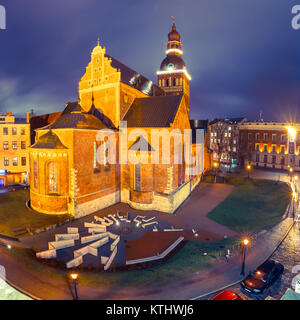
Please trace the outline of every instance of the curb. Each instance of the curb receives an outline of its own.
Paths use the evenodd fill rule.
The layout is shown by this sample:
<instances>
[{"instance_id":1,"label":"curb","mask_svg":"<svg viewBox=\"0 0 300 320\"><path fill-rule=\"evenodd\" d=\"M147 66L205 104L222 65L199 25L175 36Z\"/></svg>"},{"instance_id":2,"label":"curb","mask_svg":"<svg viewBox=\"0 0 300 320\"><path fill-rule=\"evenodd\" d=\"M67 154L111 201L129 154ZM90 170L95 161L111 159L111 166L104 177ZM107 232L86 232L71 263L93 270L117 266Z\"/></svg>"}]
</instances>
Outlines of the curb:
<instances>
[{"instance_id":1,"label":"curb","mask_svg":"<svg viewBox=\"0 0 300 320\"><path fill-rule=\"evenodd\" d=\"M37 297L30 293L22 289L16 285L15 285L10 281L7 279L5 279L6 284L7 283L16 290L25 295L33 299L34 300L42 300L42 299Z\"/></svg>"},{"instance_id":2,"label":"curb","mask_svg":"<svg viewBox=\"0 0 300 320\"><path fill-rule=\"evenodd\" d=\"M197 300L203 297L213 294L217 292L225 289L234 285L238 284L241 280L239 280L235 282L227 285L223 287L212 291L196 297L195 298L187 299L190 300Z\"/></svg>"}]
</instances>

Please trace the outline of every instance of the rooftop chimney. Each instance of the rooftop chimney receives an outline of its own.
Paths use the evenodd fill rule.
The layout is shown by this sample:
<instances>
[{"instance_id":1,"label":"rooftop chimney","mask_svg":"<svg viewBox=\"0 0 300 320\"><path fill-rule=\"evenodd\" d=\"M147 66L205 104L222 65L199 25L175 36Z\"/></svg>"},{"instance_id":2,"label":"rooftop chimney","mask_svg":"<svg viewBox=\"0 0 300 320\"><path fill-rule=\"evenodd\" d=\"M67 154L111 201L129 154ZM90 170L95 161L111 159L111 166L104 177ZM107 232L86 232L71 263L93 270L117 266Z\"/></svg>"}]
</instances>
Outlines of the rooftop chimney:
<instances>
[{"instance_id":1,"label":"rooftop chimney","mask_svg":"<svg viewBox=\"0 0 300 320\"><path fill-rule=\"evenodd\" d=\"M11 116L12 114L12 112L6 112L7 117L8 116Z\"/></svg>"}]
</instances>

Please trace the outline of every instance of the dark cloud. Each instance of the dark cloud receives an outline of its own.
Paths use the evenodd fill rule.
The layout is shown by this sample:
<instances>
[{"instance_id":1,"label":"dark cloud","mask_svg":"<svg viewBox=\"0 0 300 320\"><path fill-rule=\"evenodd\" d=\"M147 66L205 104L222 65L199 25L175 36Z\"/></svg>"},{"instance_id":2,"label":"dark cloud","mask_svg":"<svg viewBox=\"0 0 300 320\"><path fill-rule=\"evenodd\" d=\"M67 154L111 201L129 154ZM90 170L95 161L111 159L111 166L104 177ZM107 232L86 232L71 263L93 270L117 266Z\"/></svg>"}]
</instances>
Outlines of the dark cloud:
<instances>
[{"instance_id":1,"label":"dark cloud","mask_svg":"<svg viewBox=\"0 0 300 320\"><path fill-rule=\"evenodd\" d=\"M0 112L10 110L20 115L33 108L39 113L59 111L63 108L66 101L76 99L78 81L83 74L90 57L90 53L99 35L108 53L155 81L155 72L164 56L166 41L171 22L170 16L175 15L178 29L182 36L184 48L184 59L193 79L191 85L191 116L195 118L210 118L224 116L245 116L255 119L261 109L266 120L279 120L296 116L300 103L300 46L299 42L300 32L291 28L291 10L296 1L280 0L154 0L150 1L136 0L125 1L73 0L58 1L32 0L20 1L0 0L0 4L5 5L7 12L7 31L0 31Z\"/></svg>"}]
</instances>

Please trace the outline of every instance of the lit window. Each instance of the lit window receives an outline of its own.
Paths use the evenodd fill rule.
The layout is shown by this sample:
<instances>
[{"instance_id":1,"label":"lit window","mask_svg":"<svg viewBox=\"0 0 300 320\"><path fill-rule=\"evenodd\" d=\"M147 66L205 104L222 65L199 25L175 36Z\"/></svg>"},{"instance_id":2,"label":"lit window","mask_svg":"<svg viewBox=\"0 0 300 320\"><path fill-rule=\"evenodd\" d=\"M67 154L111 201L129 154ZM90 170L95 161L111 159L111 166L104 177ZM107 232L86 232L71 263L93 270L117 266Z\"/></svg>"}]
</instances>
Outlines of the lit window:
<instances>
[{"instance_id":1,"label":"lit window","mask_svg":"<svg viewBox=\"0 0 300 320\"><path fill-rule=\"evenodd\" d=\"M21 135L25 135L25 128L21 128Z\"/></svg>"},{"instance_id":2,"label":"lit window","mask_svg":"<svg viewBox=\"0 0 300 320\"><path fill-rule=\"evenodd\" d=\"M15 157L13 159L13 166L17 166L18 164L18 159L19 158Z\"/></svg>"},{"instance_id":3,"label":"lit window","mask_svg":"<svg viewBox=\"0 0 300 320\"><path fill-rule=\"evenodd\" d=\"M21 141L21 149L26 149L26 142L25 141Z\"/></svg>"},{"instance_id":4,"label":"lit window","mask_svg":"<svg viewBox=\"0 0 300 320\"><path fill-rule=\"evenodd\" d=\"M3 129L3 135L8 135L8 128L6 127L4 128Z\"/></svg>"},{"instance_id":5,"label":"lit window","mask_svg":"<svg viewBox=\"0 0 300 320\"><path fill-rule=\"evenodd\" d=\"M8 150L9 149L9 145L8 141L4 141L3 144L3 148L4 150Z\"/></svg>"},{"instance_id":6,"label":"lit window","mask_svg":"<svg viewBox=\"0 0 300 320\"><path fill-rule=\"evenodd\" d=\"M13 127L12 130L12 135L16 135L17 133L17 128Z\"/></svg>"},{"instance_id":7,"label":"lit window","mask_svg":"<svg viewBox=\"0 0 300 320\"><path fill-rule=\"evenodd\" d=\"M4 166L9 166L9 160L6 156L4 159Z\"/></svg>"},{"instance_id":8,"label":"lit window","mask_svg":"<svg viewBox=\"0 0 300 320\"><path fill-rule=\"evenodd\" d=\"M97 168L97 142L94 142L93 145L93 168Z\"/></svg>"},{"instance_id":9,"label":"lit window","mask_svg":"<svg viewBox=\"0 0 300 320\"><path fill-rule=\"evenodd\" d=\"M49 193L57 193L58 189L57 188L57 164L53 162L51 162L48 164L49 176Z\"/></svg>"},{"instance_id":10,"label":"lit window","mask_svg":"<svg viewBox=\"0 0 300 320\"><path fill-rule=\"evenodd\" d=\"M12 144L12 148L13 150L17 150L17 141L13 141Z\"/></svg>"}]
</instances>

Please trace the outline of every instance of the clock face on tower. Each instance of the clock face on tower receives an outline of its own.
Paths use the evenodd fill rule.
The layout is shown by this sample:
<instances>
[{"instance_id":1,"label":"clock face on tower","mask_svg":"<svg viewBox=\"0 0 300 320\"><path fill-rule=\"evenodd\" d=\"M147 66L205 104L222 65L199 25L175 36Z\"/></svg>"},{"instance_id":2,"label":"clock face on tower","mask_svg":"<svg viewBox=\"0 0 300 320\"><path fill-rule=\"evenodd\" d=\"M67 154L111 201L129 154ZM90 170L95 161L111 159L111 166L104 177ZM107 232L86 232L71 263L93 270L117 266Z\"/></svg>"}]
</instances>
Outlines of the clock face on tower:
<instances>
[{"instance_id":1,"label":"clock face on tower","mask_svg":"<svg viewBox=\"0 0 300 320\"><path fill-rule=\"evenodd\" d=\"M168 69L170 70L174 69L174 65L175 64L171 63L169 64L168 65Z\"/></svg>"}]
</instances>

